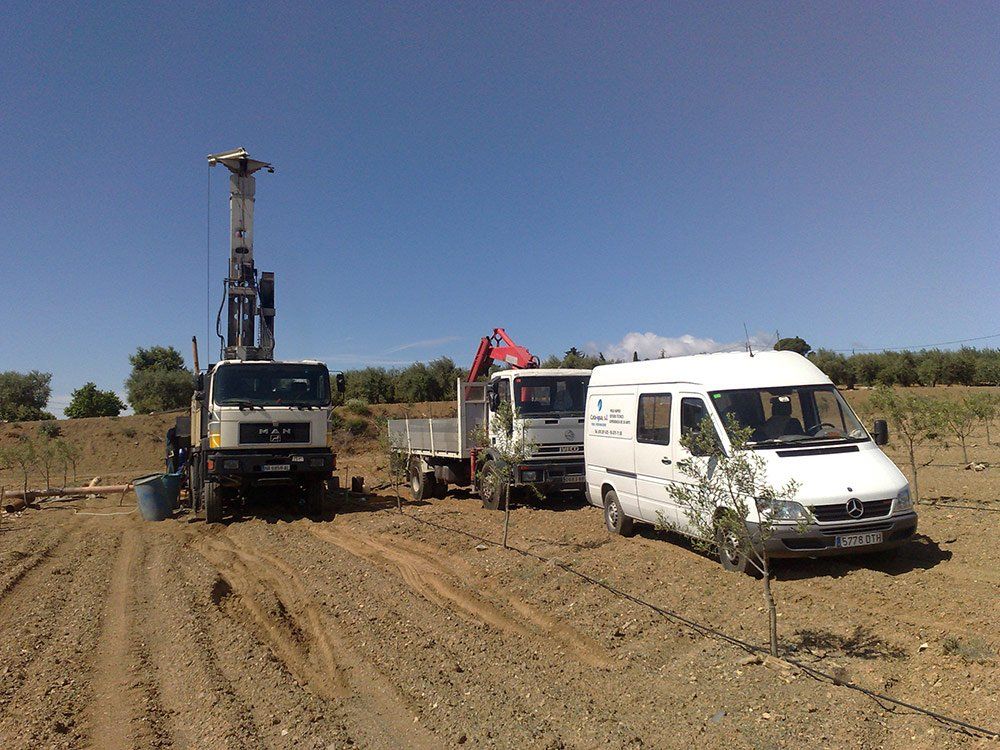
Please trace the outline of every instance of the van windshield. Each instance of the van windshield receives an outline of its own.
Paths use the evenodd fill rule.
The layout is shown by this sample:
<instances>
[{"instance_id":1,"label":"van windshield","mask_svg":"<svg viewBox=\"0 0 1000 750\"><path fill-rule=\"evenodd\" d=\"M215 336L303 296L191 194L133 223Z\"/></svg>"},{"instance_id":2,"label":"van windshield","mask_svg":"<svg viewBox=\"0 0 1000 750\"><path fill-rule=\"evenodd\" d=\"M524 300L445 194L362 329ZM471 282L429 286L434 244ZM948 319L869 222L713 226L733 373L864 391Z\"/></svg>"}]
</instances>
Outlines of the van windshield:
<instances>
[{"instance_id":1,"label":"van windshield","mask_svg":"<svg viewBox=\"0 0 1000 750\"><path fill-rule=\"evenodd\" d=\"M263 406L270 405L312 407L324 407L330 404L330 384L328 369L322 364L237 364L220 366L213 377L212 394L214 403L223 406Z\"/></svg>"},{"instance_id":2,"label":"van windshield","mask_svg":"<svg viewBox=\"0 0 1000 750\"><path fill-rule=\"evenodd\" d=\"M723 423L728 426L731 419L752 430L749 444L754 447L771 447L784 444L839 441L844 442L861 442L869 439L867 433L854 413L833 385L812 385L717 391L711 393L711 400Z\"/></svg>"},{"instance_id":3,"label":"van windshield","mask_svg":"<svg viewBox=\"0 0 1000 750\"><path fill-rule=\"evenodd\" d=\"M583 415L585 407L587 386L589 381L589 376L534 376L513 378L513 387L515 407L521 415L560 414Z\"/></svg>"}]
</instances>

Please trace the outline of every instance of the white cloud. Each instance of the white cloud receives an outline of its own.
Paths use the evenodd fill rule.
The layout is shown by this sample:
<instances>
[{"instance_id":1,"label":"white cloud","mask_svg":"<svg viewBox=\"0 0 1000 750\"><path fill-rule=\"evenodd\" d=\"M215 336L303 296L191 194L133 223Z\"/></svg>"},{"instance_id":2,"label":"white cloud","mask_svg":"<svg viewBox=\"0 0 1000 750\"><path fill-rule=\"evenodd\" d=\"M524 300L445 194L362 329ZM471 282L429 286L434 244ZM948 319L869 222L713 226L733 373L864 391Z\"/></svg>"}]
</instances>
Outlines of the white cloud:
<instances>
[{"instance_id":1,"label":"white cloud","mask_svg":"<svg viewBox=\"0 0 1000 750\"><path fill-rule=\"evenodd\" d=\"M391 354L410 349L421 348L428 348L452 342L458 340L459 336L450 336L441 338L420 340L393 347L384 353Z\"/></svg>"},{"instance_id":2,"label":"white cloud","mask_svg":"<svg viewBox=\"0 0 1000 750\"><path fill-rule=\"evenodd\" d=\"M586 349L593 354L602 352L607 359L630 361L636 351L640 359L658 358L664 355L668 357L704 353L746 350L746 340L731 342L718 342L710 338L702 338L687 334L677 337L669 337L650 332L628 332L619 342L599 344L593 341L586 345ZM774 335L756 334L749 337L751 346L755 350L768 349L774 346Z\"/></svg>"}]
</instances>

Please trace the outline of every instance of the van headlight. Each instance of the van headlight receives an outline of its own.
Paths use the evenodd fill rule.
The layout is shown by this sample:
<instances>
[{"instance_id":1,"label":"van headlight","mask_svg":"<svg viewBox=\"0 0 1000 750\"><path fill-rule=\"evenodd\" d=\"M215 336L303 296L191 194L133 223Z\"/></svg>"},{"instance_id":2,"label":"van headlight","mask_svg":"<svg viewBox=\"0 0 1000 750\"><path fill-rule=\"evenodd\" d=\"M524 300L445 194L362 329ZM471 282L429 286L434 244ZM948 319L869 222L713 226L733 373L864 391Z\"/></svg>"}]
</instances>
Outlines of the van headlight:
<instances>
[{"instance_id":1,"label":"van headlight","mask_svg":"<svg viewBox=\"0 0 1000 750\"><path fill-rule=\"evenodd\" d=\"M809 520L810 517L804 506L799 502L783 500L777 501L757 500L757 506L759 511L773 521L792 521Z\"/></svg>"},{"instance_id":2,"label":"van headlight","mask_svg":"<svg viewBox=\"0 0 1000 750\"><path fill-rule=\"evenodd\" d=\"M897 494L894 507L896 511L910 510L913 506L913 504L909 486L907 483Z\"/></svg>"}]
</instances>

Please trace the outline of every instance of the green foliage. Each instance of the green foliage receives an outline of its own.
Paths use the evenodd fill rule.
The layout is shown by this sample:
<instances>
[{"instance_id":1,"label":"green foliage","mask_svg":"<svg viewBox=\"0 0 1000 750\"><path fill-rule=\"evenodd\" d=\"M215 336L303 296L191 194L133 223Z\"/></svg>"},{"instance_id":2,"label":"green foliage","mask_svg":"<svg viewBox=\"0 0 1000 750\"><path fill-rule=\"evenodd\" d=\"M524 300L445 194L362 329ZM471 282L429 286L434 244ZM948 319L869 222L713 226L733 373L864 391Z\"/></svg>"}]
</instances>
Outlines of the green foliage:
<instances>
[{"instance_id":1,"label":"green foliage","mask_svg":"<svg viewBox=\"0 0 1000 750\"><path fill-rule=\"evenodd\" d=\"M129 359L133 369L125 383L129 402L135 412L139 414L180 409L189 405L194 387L193 373L184 367L183 357L172 347L153 346L148 349L140 347Z\"/></svg>"},{"instance_id":2,"label":"green foliage","mask_svg":"<svg viewBox=\"0 0 1000 750\"><path fill-rule=\"evenodd\" d=\"M193 390L193 379L191 373L186 370L171 371L157 370L146 370L132 373L125 384L127 389L129 403L137 414L142 414L180 409L189 405Z\"/></svg>"},{"instance_id":3,"label":"green foliage","mask_svg":"<svg viewBox=\"0 0 1000 750\"><path fill-rule=\"evenodd\" d=\"M923 445L936 446L941 445L944 432L948 429L946 413L948 405L942 400L906 393L881 385L875 389L868 403L868 411L887 420L893 433L899 435L907 451L913 482L913 500L919 499L919 469L929 464L930 460L923 464L918 463L915 454L916 448Z\"/></svg>"},{"instance_id":4,"label":"green foliage","mask_svg":"<svg viewBox=\"0 0 1000 750\"><path fill-rule=\"evenodd\" d=\"M809 359L837 384L851 388L856 384L866 386L884 385L888 386L899 385L906 386L920 384L928 386L945 385L1000 385L1000 350L963 348L955 351L929 350L853 354L849 357L827 350L819 350L809 354Z\"/></svg>"},{"instance_id":5,"label":"green foliage","mask_svg":"<svg viewBox=\"0 0 1000 750\"><path fill-rule=\"evenodd\" d=\"M28 481L29 473L37 463L38 457L36 446L31 440L22 437L0 447L0 464L19 469L22 477L22 488L24 493L28 493Z\"/></svg>"},{"instance_id":6,"label":"green foliage","mask_svg":"<svg viewBox=\"0 0 1000 750\"><path fill-rule=\"evenodd\" d=\"M745 555L748 561L762 576L765 600L769 613L771 652L777 656L777 627L776 610L770 588L770 562L766 547L779 524L779 510L787 515L789 508L798 508L798 516L791 519L802 529L810 520L808 512L794 500L800 484L793 479L778 488L768 482L765 460L749 446L752 429L741 426L731 415L726 427L731 449L725 449L710 417L706 415L697 430L690 430L681 437L681 445L691 454L678 462L677 467L687 480L668 483L667 492L683 512L696 546L718 549L724 545Z\"/></svg>"},{"instance_id":7,"label":"green foliage","mask_svg":"<svg viewBox=\"0 0 1000 750\"><path fill-rule=\"evenodd\" d=\"M344 408L349 412L356 415L366 416L371 414L371 408L368 402L361 398L352 398L345 401Z\"/></svg>"},{"instance_id":8,"label":"green foliage","mask_svg":"<svg viewBox=\"0 0 1000 750\"><path fill-rule=\"evenodd\" d=\"M335 432L345 428L346 424L344 417L338 412L332 411L328 420L328 423L330 431Z\"/></svg>"},{"instance_id":9,"label":"green foliage","mask_svg":"<svg viewBox=\"0 0 1000 750\"><path fill-rule=\"evenodd\" d=\"M89 382L72 392L70 403L64 411L66 418L75 418L117 416L127 407L112 390L103 391L98 389L93 382Z\"/></svg>"},{"instance_id":10,"label":"green foliage","mask_svg":"<svg viewBox=\"0 0 1000 750\"><path fill-rule=\"evenodd\" d=\"M351 434L355 436L360 436L365 434L368 430L369 424L368 420L363 417L357 416L351 416L346 419L346 427Z\"/></svg>"},{"instance_id":11,"label":"green foliage","mask_svg":"<svg viewBox=\"0 0 1000 750\"><path fill-rule=\"evenodd\" d=\"M58 438L61 434L61 427L54 421L48 421L39 425L39 433L43 438L50 439Z\"/></svg>"},{"instance_id":12,"label":"green foliage","mask_svg":"<svg viewBox=\"0 0 1000 750\"><path fill-rule=\"evenodd\" d=\"M24 421L46 419L55 418L44 410L51 395L51 374L35 371L24 373L6 371L0 373L0 421Z\"/></svg>"},{"instance_id":13,"label":"green foliage","mask_svg":"<svg viewBox=\"0 0 1000 750\"><path fill-rule=\"evenodd\" d=\"M974 397L967 396L957 400L944 401L942 416L944 425L950 434L958 438L962 451L964 463L969 463L967 441L980 418L978 404Z\"/></svg>"},{"instance_id":14,"label":"green foliage","mask_svg":"<svg viewBox=\"0 0 1000 750\"><path fill-rule=\"evenodd\" d=\"M185 368L183 356L173 347L153 346L147 349L139 347L134 354L129 356L129 360L134 372L154 370L163 371L183 371Z\"/></svg>"},{"instance_id":15,"label":"green foliage","mask_svg":"<svg viewBox=\"0 0 1000 750\"><path fill-rule=\"evenodd\" d=\"M990 431L990 425L1000 414L1000 394L985 392L972 394L968 399L968 403L976 418L982 422L986 429L987 445L992 442Z\"/></svg>"},{"instance_id":16,"label":"green foliage","mask_svg":"<svg viewBox=\"0 0 1000 750\"><path fill-rule=\"evenodd\" d=\"M359 398L369 403L395 403L393 379L385 368L379 367L371 367L360 370L345 372L346 386L345 398L349 400L355 398Z\"/></svg>"},{"instance_id":17,"label":"green foliage","mask_svg":"<svg viewBox=\"0 0 1000 750\"><path fill-rule=\"evenodd\" d=\"M778 351L792 351L804 356L811 352L811 347L802 337L791 337L781 338L774 344L774 349Z\"/></svg>"}]
</instances>

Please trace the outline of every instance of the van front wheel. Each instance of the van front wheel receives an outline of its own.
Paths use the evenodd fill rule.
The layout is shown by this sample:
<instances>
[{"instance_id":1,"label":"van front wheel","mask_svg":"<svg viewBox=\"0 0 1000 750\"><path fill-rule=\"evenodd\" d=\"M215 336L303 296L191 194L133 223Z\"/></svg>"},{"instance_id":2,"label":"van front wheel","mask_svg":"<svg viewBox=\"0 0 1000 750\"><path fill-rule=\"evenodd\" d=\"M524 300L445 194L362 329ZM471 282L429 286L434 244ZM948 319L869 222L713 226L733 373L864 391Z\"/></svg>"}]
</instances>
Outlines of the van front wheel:
<instances>
[{"instance_id":1,"label":"van front wheel","mask_svg":"<svg viewBox=\"0 0 1000 750\"><path fill-rule=\"evenodd\" d=\"M615 491L609 489L604 498L604 516L606 527L609 532L623 536L631 536L634 532L634 523L633 519L625 515L622 509Z\"/></svg>"},{"instance_id":2,"label":"van front wheel","mask_svg":"<svg viewBox=\"0 0 1000 750\"><path fill-rule=\"evenodd\" d=\"M744 548L744 544L736 530L731 528L728 519L720 518L715 523L715 537L720 561L724 569L731 572L747 573L750 567L747 552Z\"/></svg>"}]
</instances>

